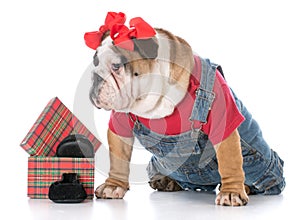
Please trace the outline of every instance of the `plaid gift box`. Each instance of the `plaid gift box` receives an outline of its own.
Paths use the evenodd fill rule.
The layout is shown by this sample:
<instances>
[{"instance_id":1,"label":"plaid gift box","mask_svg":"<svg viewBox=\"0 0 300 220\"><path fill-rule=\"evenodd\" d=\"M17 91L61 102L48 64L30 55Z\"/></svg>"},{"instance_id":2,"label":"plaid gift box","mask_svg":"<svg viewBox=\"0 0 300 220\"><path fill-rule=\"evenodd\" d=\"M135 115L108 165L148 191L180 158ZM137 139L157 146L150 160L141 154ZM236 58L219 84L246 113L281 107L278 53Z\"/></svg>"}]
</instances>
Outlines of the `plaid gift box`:
<instances>
[{"instance_id":1,"label":"plaid gift box","mask_svg":"<svg viewBox=\"0 0 300 220\"><path fill-rule=\"evenodd\" d=\"M79 178L80 183L82 184L87 194L87 199L92 199L94 192L94 158L72 158L46 157L34 156L28 158L28 197L33 198L39 198L41 199L48 198L48 193L50 185L54 182L61 179L63 173L77 173Z\"/></svg>"},{"instance_id":2,"label":"plaid gift box","mask_svg":"<svg viewBox=\"0 0 300 220\"><path fill-rule=\"evenodd\" d=\"M58 145L64 138L70 134L81 134L86 136L91 142L94 145L95 151L100 147L101 143L77 118L56 96L49 102L22 142L21 143L21 147L27 151L31 156L54 156Z\"/></svg>"},{"instance_id":3,"label":"plaid gift box","mask_svg":"<svg viewBox=\"0 0 300 220\"><path fill-rule=\"evenodd\" d=\"M89 199L93 198L94 176L94 158L73 158L55 157L56 148L61 141L70 134L81 134L87 137L93 145L95 152L100 147L101 143L78 119L56 96L55 98L51 99L21 143L21 147L27 151L31 156L28 160L28 196L31 198L48 198L48 190L51 183L61 179L63 173L77 173L80 181L83 185L87 193Z\"/></svg>"}]
</instances>

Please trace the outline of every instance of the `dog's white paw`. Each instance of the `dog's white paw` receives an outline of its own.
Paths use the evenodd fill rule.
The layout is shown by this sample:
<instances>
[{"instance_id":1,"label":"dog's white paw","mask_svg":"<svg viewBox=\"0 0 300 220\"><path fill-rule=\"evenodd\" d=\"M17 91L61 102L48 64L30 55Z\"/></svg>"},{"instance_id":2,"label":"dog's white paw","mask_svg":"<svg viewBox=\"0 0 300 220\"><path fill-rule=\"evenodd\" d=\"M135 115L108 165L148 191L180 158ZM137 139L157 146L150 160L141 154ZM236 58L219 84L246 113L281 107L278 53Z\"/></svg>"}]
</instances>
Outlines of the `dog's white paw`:
<instances>
[{"instance_id":1,"label":"dog's white paw","mask_svg":"<svg viewBox=\"0 0 300 220\"><path fill-rule=\"evenodd\" d=\"M95 194L97 198L106 199L122 199L127 191L121 187L117 186L106 185L108 184L104 183L103 184L97 187L95 191Z\"/></svg>"},{"instance_id":2,"label":"dog's white paw","mask_svg":"<svg viewBox=\"0 0 300 220\"><path fill-rule=\"evenodd\" d=\"M249 199L248 200L248 196L245 194L241 196L237 193L220 192L217 196L215 202L217 205L230 206L242 206L247 204Z\"/></svg>"}]
</instances>

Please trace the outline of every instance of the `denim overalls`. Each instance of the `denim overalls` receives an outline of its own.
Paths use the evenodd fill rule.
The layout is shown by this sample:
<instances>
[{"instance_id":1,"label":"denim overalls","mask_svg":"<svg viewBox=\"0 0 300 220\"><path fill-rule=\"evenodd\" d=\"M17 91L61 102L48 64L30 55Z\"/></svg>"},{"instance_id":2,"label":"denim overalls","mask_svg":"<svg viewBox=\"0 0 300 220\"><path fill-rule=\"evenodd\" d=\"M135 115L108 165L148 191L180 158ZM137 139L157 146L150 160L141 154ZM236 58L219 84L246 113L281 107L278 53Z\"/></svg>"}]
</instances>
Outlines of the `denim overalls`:
<instances>
[{"instance_id":1,"label":"denim overalls","mask_svg":"<svg viewBox=\"0 0 300 220\"><path fill-rule=\"evenodd\" d=\"M184 189L198 190L198 189L210 191L215 189L217 185L222 181L218 171L218 165L214 148L207 135L200 130L193 127L193 121L197 120L205 124L211 105L214 100L213 88L215 79L216 68L223 74L221 67L215 64L210 63L208 59L204 59L197 57L197 59L201 59L202 70L199 89L196 92L196 98L190 118L191 124L191 130L187 132L177 135L163 135L153 132L145 126L135 117L133 132L135 136L145 148L153 154L151 159L147 168L149 179L158 174L168 176L173 179ZM238 128L241 139L241 143L243 158L243 167L245 174L245 184L249 186L252 193L277 194L281 193L285 186L285 181L283 175L283 162L276 153L268 145L262 136L262 133L257 123L252 117L240 100L233 94L237 105L245 120Z\"/></svg>"}]
</instances>

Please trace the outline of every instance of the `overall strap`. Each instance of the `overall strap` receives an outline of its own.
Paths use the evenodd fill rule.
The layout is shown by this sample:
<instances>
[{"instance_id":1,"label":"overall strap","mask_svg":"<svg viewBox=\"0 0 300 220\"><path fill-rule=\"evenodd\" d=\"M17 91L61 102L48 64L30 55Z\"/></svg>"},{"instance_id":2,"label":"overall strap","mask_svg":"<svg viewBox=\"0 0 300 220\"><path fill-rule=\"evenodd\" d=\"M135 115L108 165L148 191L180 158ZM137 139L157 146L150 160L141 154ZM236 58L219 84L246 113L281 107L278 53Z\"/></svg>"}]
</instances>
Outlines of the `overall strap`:
<instances>
[{"instance_id":1,"label":"overall strap","mask_svg":"<svg viewBox=\"0 0 300 220\"><path fill-rule=\"evenodd\" d=\"M215 97L215 95L213 91L214 83L215 81L216 69L220 70L222 75L223 75L221 67L219 65L211 63L209 59L203 59L199 57L201 61L201 72L200 85L198 89L196 91L196 97L195 101L190 118L191 122L192 121L196 120L206 124L208 114Z\"/></svg>"}]
</instances>

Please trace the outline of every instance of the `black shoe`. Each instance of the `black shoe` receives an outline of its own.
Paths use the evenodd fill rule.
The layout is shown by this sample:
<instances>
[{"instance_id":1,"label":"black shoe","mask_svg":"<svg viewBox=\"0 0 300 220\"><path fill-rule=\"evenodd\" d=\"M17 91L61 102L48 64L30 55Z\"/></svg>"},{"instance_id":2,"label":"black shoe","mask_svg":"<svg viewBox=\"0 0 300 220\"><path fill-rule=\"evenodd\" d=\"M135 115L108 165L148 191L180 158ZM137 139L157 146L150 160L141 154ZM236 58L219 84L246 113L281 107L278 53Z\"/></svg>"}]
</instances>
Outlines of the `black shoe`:
<instances>
[{"instance_id":1,"label":"black shoe","mask_svg":"<svg viewBox=\"0 0 300 220\"><path fill-rule=\"evenodd\" d=\"M49 190L48 196L51 201L58 203L79 203L86 199L87 195L85 190L83 186L79 181L76 173L63 173L62 178L62 180L58 181L55 182L50 185Z\"/></svg>"},{"instance_id":2,"label":"black shoe","mask_svg":"<svg viewBox=\"0 0 300 220\"><path fill-rule=\"evenodd\" d=\"M93 158L94 156L94 147L92 143L83 135L78 134L74 134L66 137L58 146L56 150L56 156L59 157L68 157L87 158Z\"/></svg>"}]
</instances>

